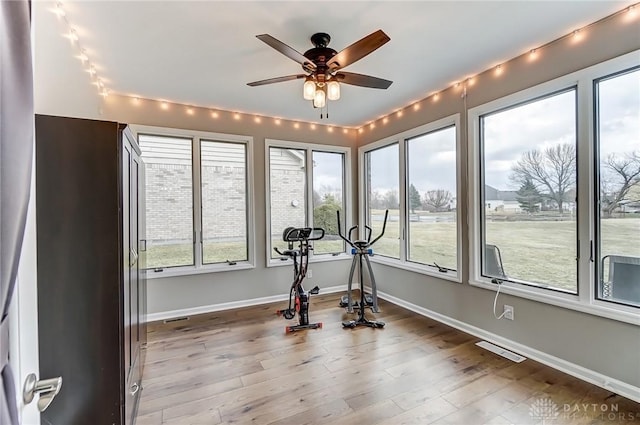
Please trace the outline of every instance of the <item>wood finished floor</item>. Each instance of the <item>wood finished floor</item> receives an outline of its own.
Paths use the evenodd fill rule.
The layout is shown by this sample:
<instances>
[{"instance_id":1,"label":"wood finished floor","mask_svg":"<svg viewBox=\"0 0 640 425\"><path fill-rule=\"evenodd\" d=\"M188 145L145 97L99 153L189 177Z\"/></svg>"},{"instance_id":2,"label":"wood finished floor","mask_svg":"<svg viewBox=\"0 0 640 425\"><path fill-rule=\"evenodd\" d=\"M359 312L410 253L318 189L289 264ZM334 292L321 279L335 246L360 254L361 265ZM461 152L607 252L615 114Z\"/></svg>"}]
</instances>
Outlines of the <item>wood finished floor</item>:
<instances>
[{"instance_id":1,"label":"wood finished floor","mask_svg":"<svg viewBox=\"0 0 640 425\"><path fill-rule=\"evenodd\" d=\"M544 422L530 414L533 405L551 401L558 406L557 416L547 424L599 424L640 423L640 404L631 401L531 360L517 364L475 346L476 338L382 300L379 314L366 313L387 322L385 329L358 328L353 330L343 329L340 322L349 316L337 304L340 293L312 296L311 321L323 321L324 328L285 335L285 324L295 324L273 314L276 309L285 307L285 302L193 316L187 321L150 324L142 393L136 425L291 424L373 425L426 424L538 424ZM618 407L615 415L602 411L602 405ZM564 412L565 404L572 407L573 412Z\"/></svg>"}]
</instances>

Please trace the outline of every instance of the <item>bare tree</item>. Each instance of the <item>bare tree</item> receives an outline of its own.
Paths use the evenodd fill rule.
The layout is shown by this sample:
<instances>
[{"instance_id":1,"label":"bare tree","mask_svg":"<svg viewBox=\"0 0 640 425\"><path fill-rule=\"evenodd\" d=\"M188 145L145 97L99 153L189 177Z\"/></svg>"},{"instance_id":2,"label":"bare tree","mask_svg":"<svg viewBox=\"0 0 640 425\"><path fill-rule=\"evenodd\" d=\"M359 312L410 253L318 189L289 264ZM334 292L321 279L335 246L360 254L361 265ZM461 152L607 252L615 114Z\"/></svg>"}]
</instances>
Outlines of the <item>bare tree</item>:
<instances>
[{"instance_id":1,"label":"bare tree","mask_svg":"<svg viewBox=\"0 0 640 425\"><path fill-rule=\"evenodd\" d=\"M569 191L574 187L576 180L576 153L575 144L566 143L547 148L543 151L536 149L524 153L512 168L511 180L521 186L529 179L544 195L557 203L559 211L562 215L563 209L563 204Z\"/></svg>"},{"instance_id":2,"label":"bare tree","mask_svg":"<svg viewBox=\"0 0 640 425\"><path fill-rule=\"evenodd\" d=\"M398 209L399 207L399 201L398 194L397 190L393 189L387 192L384 196L384 208L391 209Z\"/></svg>"},{"instance_id":3,"label":"bare tree","mask_svg":"<svg viewBox=\"0 0 640 425\"><path fill-rule=\"evenodd\" d=\"M424 202L426 209L434 211L441 211L448 208L450 204L452 197L451 192L445 189L438 189L434 190L426 191Z\"/></svg>"},{"instance_id":4,"label":"bare tree","mask_svg":"<svg viewBox=\"0 0 640 425\"><path fill-rule=\"evenodd\" d=\"M640 185L640 151L628 153L621 157L615 154L610 154L603 162L601 166L602 175L600 181L601 205L602 211L605 216L610 216L616 208L618 208L624 200L633 201L640 201L640 199L627 199L631 189L635 185Z\"/></svg>"}]
</instances>

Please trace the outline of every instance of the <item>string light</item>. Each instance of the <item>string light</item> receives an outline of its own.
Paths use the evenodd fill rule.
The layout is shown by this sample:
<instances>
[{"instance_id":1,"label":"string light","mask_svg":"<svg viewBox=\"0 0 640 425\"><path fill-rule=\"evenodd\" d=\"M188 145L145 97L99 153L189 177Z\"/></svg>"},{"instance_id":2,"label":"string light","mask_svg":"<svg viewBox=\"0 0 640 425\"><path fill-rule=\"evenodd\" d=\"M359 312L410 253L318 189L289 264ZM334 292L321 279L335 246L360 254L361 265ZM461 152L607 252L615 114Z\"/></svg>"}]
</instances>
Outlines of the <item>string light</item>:
<instances>
[{"instance_id":1,"label":"string light","mask_svg":"<svg viewBox=\"0 0 640 425\"><path fill-rule=\"evenodd\" d=\"M78 52L76 56L82 63L86 70L90 75L93 84L97 87L99 95L106 97L110 94L111 90L106 87L103 80L99 76L96 67L91 62L86 50L81 45L77 31L70 22L64 9L63 3L59 1L55 3L55 8L50 10L66 25L66 32L63 33L63 37L68 38L73 46L74 45Z\"/></svg>"},{"instance_id":2,"label":"string light","mask_svg":"<svg viewBox=\"0 0 640 425\"><path fill-rule=\"evenodd\" d=\"M81 52L77 57L77 58L81 60L82 64L86 64L85 63L88 59L88 55L87 57L86 52L83 48Z\"/></svg>"},{"instance_id":3,"label":"string light","mask_svg":"<svg viewBox=\"0 0 640 425\"><path fill-rule=\"evenodd\" d=\"M61 2L57 2L56 5L55 9L52 10L54 14L55 14L60 18L64 17L66 14L62 6Z\"/></svg>"},{"instance_id":4,"label":"string light","mask_svg":"<svg viewBox=\"0 0 640 425\"><path fill-rule=\"evenodd\" d=\"M78 33L68 20L67 15L61 2L56 2L54 7L51 11L66 24L67 31L62 35L69 39L79 52L76 56L82 63L92 79L92 84L97 86L99 94L104 97L108 96L111 91L105 84L103 79L99 76L96 67L91 61L86 51L80 44ZM567 38L576 41L583 39L585 29L620 15L624 16L625 20L629 20L637 15L636 5L631 5L626 8L572 32L531 50L526 55L530 62L538 58L540 49ZM467 87L474 85L479 74L453 83L451 87L458 89L463 88L462 97L466 96ZM416 111L421 108L420 101L413 101L408 105L394 112L398 118L403 117L403 110L411 106ZM503 74L503 64L497 64L494 69L495 76ZM168 110L170 105L165 101L159 101L161 109ZM439 101L440 91L431 95L433 102ZM237 112L232 114L235 120L241 120L241 114ZM378 117L386 125L389 120L389 116ZM257 124L262 122L262 118L254 115L254 120ZM185 110L190 116L195 113L192 107ZM212 111L211 118L219 118L218 112ZM280 125L282 121L278 118L274 118L275 125ZM327 132L334 132L334 126L327 126ZM375 129L375 122L368 123L370 129ZM134 97L133 102L138 105L141 99ZM309 127L315 131L317 125L313 122ZM358 133L364 132L364 126L356 129ZM292 126L297 129L301 126L296 121ZM343 127L343 133L348 135L349 129Z\"/></svg>"},{"instance_id":5,"label":"string light","mask_svg":"<svg viewBox=\"0 0 640 425\"><path fill-rule=\"evenodd\" d=\"M73 43L77 42L79 39L77 32L75 29L71 28L68 34L67 33L67 38Z\"/></svg>"}]
</instances>

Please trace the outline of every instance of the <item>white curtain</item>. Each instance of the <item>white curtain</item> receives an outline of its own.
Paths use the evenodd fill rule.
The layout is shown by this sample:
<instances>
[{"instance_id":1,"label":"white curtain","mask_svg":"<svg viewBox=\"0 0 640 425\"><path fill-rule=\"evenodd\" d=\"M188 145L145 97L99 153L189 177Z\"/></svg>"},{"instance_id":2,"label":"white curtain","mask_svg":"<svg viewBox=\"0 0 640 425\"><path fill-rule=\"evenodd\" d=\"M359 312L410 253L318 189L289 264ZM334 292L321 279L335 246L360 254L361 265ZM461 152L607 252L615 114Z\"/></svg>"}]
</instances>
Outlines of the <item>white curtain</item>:
<instances>
[{"instance_id":1,"label":"white curtain","mask_svg":"<svg viewBox=\"0 0 640 425\"><path fill-rule=\"evenodd\" d=\"M31 5L29 1L0 1L0 321L0 425L18 425L17 405L15 399L16 387L12 372L9 366L9 335L8 312L16 280L24 233L28 202L30 195L31 161L34 144L34 123L33 90L30 32L31 22Z\"/></svg>"}]
</instances>

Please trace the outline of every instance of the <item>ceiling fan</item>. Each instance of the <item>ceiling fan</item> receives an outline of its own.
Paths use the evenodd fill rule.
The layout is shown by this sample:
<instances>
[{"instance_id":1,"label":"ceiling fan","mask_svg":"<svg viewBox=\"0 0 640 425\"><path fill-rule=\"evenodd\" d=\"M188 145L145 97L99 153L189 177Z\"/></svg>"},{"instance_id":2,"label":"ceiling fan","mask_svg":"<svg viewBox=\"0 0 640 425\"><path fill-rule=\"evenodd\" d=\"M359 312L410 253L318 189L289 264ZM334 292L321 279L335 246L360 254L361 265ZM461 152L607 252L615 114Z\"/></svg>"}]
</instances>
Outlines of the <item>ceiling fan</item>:
<instances>
[{"instance_id":1,"label":"ceiling fan","mask_svg":"<svg viewBox=\"0 0 640 425\"><path fill-rule=\"evenodd\" d=\"M338 100L340 96L340 83L371 88L386 89L393 83L391 81L367 75L342 71L343 68L361 59L387 43L390 39L382 30L378 30L361 39L339 52L327 46L331 39L327 33L317 33L312 35L310 39L314 47L302 54L268 34L257 35L256 37L273 48L301 65L305 73L285 76L256 81L247 84L252 87L304 78L303 94L304 100L313 100L313 107L322 108L326 106L326 100Z\"/></svg>"}]
</instances>

